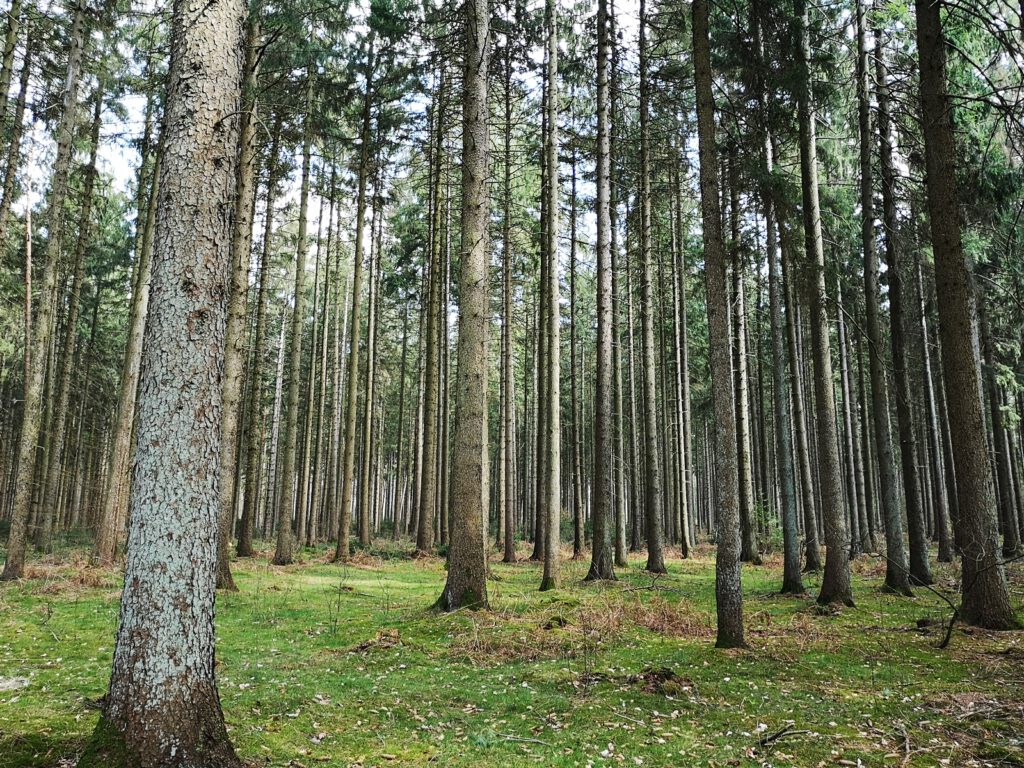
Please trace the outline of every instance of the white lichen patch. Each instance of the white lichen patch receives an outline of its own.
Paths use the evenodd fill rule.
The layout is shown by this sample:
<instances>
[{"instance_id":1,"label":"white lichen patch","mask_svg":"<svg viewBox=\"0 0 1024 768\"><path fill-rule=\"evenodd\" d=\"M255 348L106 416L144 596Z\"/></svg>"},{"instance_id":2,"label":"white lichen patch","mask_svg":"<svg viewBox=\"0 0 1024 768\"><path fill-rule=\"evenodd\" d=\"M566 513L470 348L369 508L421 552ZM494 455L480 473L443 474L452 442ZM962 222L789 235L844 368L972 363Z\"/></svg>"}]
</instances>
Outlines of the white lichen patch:
<instances>
[{"instance_id":1,"label":"white lichen patch","mask_svg":"<svg viewBox=\"0 0 1024 768\"><path fill-rule=\"evenodd\" d=\"M0 677L0 692L12 691L22 689L28 687L30 681L28 678L20 677Z\"/></svg>"}]
</instances>

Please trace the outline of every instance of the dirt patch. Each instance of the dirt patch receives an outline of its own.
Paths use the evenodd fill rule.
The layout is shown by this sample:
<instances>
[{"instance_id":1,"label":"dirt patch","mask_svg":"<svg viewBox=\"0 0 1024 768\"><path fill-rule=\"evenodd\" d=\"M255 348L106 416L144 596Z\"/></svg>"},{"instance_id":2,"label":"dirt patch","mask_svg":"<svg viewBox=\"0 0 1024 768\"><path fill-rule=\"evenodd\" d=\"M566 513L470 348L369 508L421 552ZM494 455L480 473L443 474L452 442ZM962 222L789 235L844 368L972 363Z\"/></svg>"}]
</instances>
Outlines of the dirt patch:
<instances>
[{"instance_id":1,"label":"dirt patch","mask_svg":"<svg viewBox=\"0 0 1024 768\"><path fill-rule=\"evenodd\" d=\"M628 677L627 682L639 686L644 692L669 696L677 696L694 692L695 686L691 680L679 676L670 668L649 668L644 669L640 674Z\"/></svg>"},{"instance_id":2,"label":"dirt patch","mask_svg":"<svg viewBox=\"0 0 1024 768\"><path fill-rule=\"evenodd\" d=\"M402 644L399 631L396 629L386 629L378 632L374 638L363 642L349 649L348 653L364 654L372 651L389 649Z\"/></svg>"}]
</instances>

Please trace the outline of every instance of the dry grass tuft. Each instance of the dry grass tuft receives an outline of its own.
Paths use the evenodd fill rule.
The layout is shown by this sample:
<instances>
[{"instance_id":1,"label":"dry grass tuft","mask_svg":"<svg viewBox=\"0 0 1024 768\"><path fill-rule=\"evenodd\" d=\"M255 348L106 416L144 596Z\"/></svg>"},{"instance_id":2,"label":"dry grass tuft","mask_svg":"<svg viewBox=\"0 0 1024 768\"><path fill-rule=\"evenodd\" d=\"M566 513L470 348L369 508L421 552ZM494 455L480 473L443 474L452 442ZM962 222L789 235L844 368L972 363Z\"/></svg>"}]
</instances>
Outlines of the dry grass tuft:
<instances>
[{"instance_id":1,"label":"dry grass tuft","mask_svg":"<svg viewBox=\"0 0 1024 768\"><path fill-rule=\"evenodd\" d=\"M651 631L670 637L707 638L714 636L714 629L711 624L710 616L704 612L696 610L685 602L671 602L659 596L646 600L637 600L625 605L626 616L632 622Z\"/></svg>"}]
</instances>

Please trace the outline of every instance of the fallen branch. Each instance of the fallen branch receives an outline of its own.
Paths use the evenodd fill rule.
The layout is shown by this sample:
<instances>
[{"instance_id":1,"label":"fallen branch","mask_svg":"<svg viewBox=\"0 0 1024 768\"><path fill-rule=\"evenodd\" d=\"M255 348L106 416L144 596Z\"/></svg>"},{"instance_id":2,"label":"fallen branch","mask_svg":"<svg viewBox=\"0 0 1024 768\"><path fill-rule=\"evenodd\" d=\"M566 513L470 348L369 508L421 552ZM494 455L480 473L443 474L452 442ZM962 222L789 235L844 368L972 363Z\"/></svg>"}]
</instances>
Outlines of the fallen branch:
<instances>
[{"instance_id":1,"label":"fallen branch","mask_svg":"<svg viewBox=\"0 0 1024 768\"><path fill-rule=\"evenodd\" d=\"M758 741L758 746L765 747L780 739L798 735L809 734L810 730L794 730L791 726L787 726L776 732L762 737Z\"/></svg>"},{"instance_id":2,"label":"fallen branch","mask_svg":"<svg viewBox=\"0 0 1024 768\"><path fill-rule=\"evenodd\" d=\"M506 734L496 733L496 735L509 742L524 743L530 743L542 745L550 748L553 746L549 743L538 739L521 737Z\"/></svg>"}]
</instances>

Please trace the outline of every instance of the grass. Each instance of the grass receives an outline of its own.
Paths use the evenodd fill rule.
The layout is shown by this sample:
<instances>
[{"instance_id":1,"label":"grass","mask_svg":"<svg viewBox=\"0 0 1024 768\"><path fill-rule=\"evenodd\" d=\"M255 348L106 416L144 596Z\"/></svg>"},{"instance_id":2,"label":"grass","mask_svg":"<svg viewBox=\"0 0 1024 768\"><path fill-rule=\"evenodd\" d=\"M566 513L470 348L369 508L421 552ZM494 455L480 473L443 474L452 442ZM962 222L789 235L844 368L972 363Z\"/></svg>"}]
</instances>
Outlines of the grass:
<instances>
[{"instance_id":1,"label":"grass","mask_svg":"<svg viewBox=\"0 0 1024 768\"><path fill-rule=\"evenodd\" d=\"M253 766L602 766L1024 765L1024 633L993 634L958 627L949 649L937 650L943 626L918 627L918 621L941 622L948 614L942 601L923 590L912 600L879 593L881 565L865 557L855 562L856 608L822 612L811 599L777 596L780 563L743 568L748 651L718 651L714 646L713 553L705 549L693 560L668 559L669 576L652 581L638 555L614 585L582 585L586 562L563 562L563 589L539 593L539 565L492 563L491 611L442 615L429 610L444 582L443 560L361 556L347 568L328 563L327 550L305 550L301 564L278 569L261 558L234 564L239 592L218 596L218 682L229 731L240 755ZM118 575L86 567L79 550L69 550L44 564L34 563L27 581L0 586L0 767L72 766L97 721L95 703L106 691L118 611Z\"/></svg>"}]
</instances>

